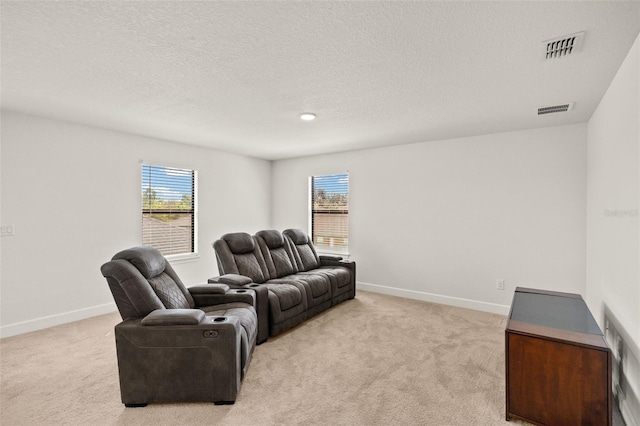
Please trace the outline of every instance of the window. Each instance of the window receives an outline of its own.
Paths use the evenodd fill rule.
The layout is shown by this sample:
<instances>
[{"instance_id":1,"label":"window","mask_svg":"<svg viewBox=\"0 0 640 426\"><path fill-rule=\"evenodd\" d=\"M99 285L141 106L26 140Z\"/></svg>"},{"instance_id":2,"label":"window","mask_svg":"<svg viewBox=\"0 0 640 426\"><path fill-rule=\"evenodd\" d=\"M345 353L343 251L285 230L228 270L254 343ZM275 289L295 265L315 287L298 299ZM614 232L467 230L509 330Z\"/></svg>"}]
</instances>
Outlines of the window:
<instances>
[{"instance_id":1,"label":"window","mask_svg":"<svg viewBox=\"0 0 640 426\"><path fill-rule=\"evenodd\" d=\"M324 250L342 252L348 252L348 224L349 202L349 173L315 176L310 177L311 195L311 232L313 243L320 251Z\"/></svg>"},{"instance_id":2,"label":"window","mask_svg":"<svg viewBox=\"0 0 640 426\"><path fill-rule=\"evenodd\" d=\"M195 244L196 212L196 170L142 164L141 194L142 198L142 243L157 248L164 256L196 254Z\"/></svg>"}]
</instances>

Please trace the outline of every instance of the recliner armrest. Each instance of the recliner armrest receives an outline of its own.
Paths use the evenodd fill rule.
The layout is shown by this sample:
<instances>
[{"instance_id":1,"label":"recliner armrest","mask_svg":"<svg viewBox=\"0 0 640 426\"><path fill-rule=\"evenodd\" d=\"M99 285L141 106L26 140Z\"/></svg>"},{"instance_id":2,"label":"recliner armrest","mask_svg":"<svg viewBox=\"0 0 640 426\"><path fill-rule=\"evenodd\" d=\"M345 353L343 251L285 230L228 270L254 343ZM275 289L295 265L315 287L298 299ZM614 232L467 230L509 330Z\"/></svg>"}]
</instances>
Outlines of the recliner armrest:
<instances>
[{"instance_id":1,"label":"recliner armrest","mask_svg":"<svg viewBox=\"0 0 640 426\"><path fill-rule=\"evenodd\" d=\"M246 347L243 341L243 329L240 316L230 316L207 316L196 325L175 325L142 326L140 318L126 320L115 326L114 330L121 388L121 400L126 405L142 405L148 402L183 401L199 401L230 402L234 401L240 388L243 372L247 368L253 348L250 341ZM194 395L186 399L185 395Z\"/></svg>"},{"instance_id":2,"label":"recliner armrest","mask_svg":"<svg viewBox=\"0 0 640 426\"><path fill-rule=\"evenodd\" d=\"M192 295L199 294L226 294L230 289L229 285L224 284L220 284L210 283L208 284L200 284L189 287L188 290Z\"/></svg>"},{"instance_id":3,"label":"recliner armrest","mask_svg":"<svg viewBox=\"0 0 640 426\"><path fill-rule=\"evenodd\" d=\"M148 314L146 317L141 320L141 325L146 326L157 326L180 325L198 325L205 317L204 311L197 309L157 309Z\"/></svg>"},{"instance_id":4,"label":"recliner armrest","mask_svg":"<svg viewBox=\"0 0 640 426\"><path fill-rule=\"evenodd\" d=\"M206 284L196 286L195 290L191 292L192 286L188 289L193 297L196 307L205 307L229 303L239 302L248 304L256 307L256 299L255 292L251 289L243 287L230 289L227 285L223 285L228 290L224 293L220 293L218 289L208 292L206 289L207 286L213 287L220 286L220 284Z\"/></svg>"},{"instance_id":5,"label":"recliner armrest","mask_svg":"<svg viewBox=\"0 0 640 426\"><path fill-rule=\"evenodd\" d=\"M328 261L340 261L344 258L342 256L324 255L320 255L319 258L321 261L322 262L323 260Z\"/></svg>"},{"instance_id":6,"label":"recliner armrest","mask_svg":"<svg viewBox=\"0 0 640 426\"><path fill-rule=\"evenodd\" d=\"M351 269L355 265L355 261L349 259L345 259L340 256L326 256L322 255L324 256L319 256L321 266L341 266L346 267Z\"/></svg>"},{"instance_id":7,"label":"recliner armrest","mask_svg":"<svg viewBox=\"0 0 640 426\"><path fill-rule=\"evenodd\" d=\"M250 294L258 316L258 333L257 344L261 344L268 339L269 329L269 295L267 287L260 284L253 283L250 278L242 275L234 274L225 274L225 275L213 277L208 279L209 285L214 285L223 283L228 285L232 288L225 296L219 295L215 296L202 294L192 294L197 307L223 303L227 303L227 300L232 301L240 301L251 304L245 298ZM235 293L237 298L229 299L230 295Z\"/></svg>"},{"instance_id":8,"label":"recliner armrest","mask_svg":"<svg viewBox=\"0 0 640 426\"><path fill-rule=\"evenodd\" d=\"M229 285L233 287L239 287L243 286L252 282L251 278L242 275L234 274L225 274L225 275L209 278L208 281L210 283L218 283L225 284Z\"/></svg>"}]
</instances>

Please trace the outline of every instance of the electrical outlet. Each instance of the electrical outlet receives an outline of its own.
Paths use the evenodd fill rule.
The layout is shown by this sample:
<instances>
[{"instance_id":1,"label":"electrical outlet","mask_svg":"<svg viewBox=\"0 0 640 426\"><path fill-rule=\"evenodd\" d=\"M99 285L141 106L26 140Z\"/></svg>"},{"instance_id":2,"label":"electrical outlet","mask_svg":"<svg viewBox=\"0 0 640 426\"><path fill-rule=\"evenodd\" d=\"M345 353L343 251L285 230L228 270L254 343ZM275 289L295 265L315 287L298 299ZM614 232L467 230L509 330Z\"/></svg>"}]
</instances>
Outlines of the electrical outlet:
<instances>
[{"instance_id":1,"label":"electrical outlet","mask_svg":"<svg viewBox=\"0 0 640 426\"><path fill-rule=\"evenodd\" d=\"M499 290L504 290L505 288L505 280L503 279L497 279L496 282L496 289Z\"/></svg>"},{"instance_id":2,"label":"electrical outlet","mask_svg":"<svg viewBox=\"0 0 640 426\"><path fill-rule=\"evenodd\" d=\"M12 225L4 225L0 226L0 235L3 236L14 236L15 234L15 225L11 224Z\"/></svg>"}]
</instances>

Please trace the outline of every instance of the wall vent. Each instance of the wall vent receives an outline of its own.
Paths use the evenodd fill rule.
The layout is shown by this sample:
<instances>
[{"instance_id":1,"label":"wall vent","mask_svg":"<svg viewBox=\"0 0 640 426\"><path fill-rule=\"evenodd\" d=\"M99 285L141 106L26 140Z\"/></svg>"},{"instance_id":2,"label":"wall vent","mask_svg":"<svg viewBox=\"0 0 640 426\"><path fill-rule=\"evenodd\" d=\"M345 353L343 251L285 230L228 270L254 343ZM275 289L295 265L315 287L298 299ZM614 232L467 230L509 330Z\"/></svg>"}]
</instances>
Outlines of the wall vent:
<instances>
[{"instance_id":1,"label":"wall vent","mask_svg":"<svg viewBox=\"0 0 640 426\"><path fill-rule=\"evenodd\" d=\"M538 115L543 115L553 113L566 112L572 110L574 103L568 103L566 104L562 104L550 106L542 107L538 108Z\"/></svg>"},{"instance_id":2,"label":"wall vent","mask_svg":"<svg viewBox=\"0 0 640 426\"><path fill-rule=\"evenodd\" d=\"M584 32L580 32L548 40L542 42L543 48L543 57L545 60L564 57L576 53L580 50L584 36Z\"/></svg>"}]
</instances>

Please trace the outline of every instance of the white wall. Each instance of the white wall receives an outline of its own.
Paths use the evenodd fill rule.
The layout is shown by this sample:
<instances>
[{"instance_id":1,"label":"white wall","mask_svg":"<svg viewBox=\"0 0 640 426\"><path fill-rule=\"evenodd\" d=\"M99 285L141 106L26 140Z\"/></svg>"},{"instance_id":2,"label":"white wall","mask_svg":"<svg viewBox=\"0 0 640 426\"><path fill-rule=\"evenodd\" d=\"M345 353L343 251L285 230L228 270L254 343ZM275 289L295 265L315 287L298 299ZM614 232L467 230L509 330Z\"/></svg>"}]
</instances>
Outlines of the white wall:
<instances>
[{"instance_id":1,"label":"white wall","mask_svg":"<svg viewBox=\"0 0 640 426\"><path fill-rule=\"evenodd\" d=\"M609 326L609 342L617 357L623 360L614 372L614 382L619 381L622 392L620 406L627 425L640 425L640 228L639 224L640 166L640 36L633 46L588 124L587 271L587 302L602 328Z\"/></svg>"},{"instance_id":2,"label":"white wall","mask_svg":"<svg viewBox=\"0 0 640 426\"><path fill-rule=\"evenodd\" d=\"M141 244L140 185L140 160L153 164L193 168L199 171L199 223L198 232L200 259L193 261L173 264L186 285L202 282L218 273L211 243L224 233L239 230L251 232L270 227L271 162L176 143L146 138L9 112L2 112L1 214L2 224L16 224L16 235L1 237L1 277L0 332L3 337L115 310L106 281L100 274L99 267L119 250Z\"/></svg>"},{"instance_id":3,"label":"white wall","mask_svg":"<svg viewBox=\"0 0 640 426\"><path fill-rule=\"evenodd\" d=\"M350 254L357 261L359 288L507 314L515 286L535 287L585 294L586 125L582 124L481 136L278 161L274 162L272 178L273 186L272 215L274 228L298 227L308 229L307 176L350 171ZM506 280L506 291L496 291L496 279Z\"/></svg>"}]
</instances>

